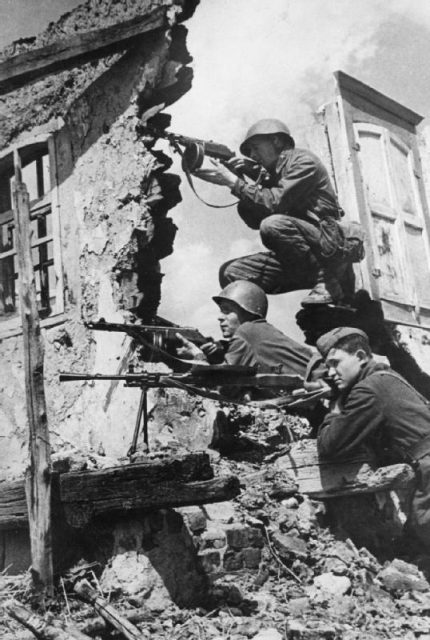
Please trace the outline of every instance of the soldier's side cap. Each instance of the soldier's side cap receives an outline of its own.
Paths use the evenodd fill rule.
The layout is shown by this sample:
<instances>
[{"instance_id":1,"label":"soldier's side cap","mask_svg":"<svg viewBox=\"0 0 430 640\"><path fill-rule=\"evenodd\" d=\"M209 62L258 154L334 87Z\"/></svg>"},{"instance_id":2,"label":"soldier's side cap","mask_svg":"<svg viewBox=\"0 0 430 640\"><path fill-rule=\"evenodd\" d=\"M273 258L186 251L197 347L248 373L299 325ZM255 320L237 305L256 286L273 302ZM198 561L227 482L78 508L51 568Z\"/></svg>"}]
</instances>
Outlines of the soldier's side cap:
<instances>
[{"instance_id":1,"label":"soldier's side cap","mask_svg":"<svg viewBox=\"0 0 430 640\"><path fill-rule=\"evenodd\" d=\"M351 327L338 327L322 335L316 342L316 347L323 357L326 358L330 350L341 340L347 337L357 335L363 337L368 341L368 337L366 333L359 329Z\"/></svg>"}]
</instances>

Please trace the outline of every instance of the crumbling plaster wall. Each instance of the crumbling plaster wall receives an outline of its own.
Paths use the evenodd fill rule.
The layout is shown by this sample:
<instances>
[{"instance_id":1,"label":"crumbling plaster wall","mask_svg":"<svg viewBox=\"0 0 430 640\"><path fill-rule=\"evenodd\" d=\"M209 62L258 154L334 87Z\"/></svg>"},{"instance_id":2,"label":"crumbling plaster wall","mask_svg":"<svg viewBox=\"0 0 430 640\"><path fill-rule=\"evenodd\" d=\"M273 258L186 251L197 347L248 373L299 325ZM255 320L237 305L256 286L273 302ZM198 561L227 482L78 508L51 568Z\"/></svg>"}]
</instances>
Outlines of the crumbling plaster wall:
<instances>
[{"instance_id":1,"label":"crumbling plaster wall","mask_svg":"<svg viewBox=\"0 0 430 640\"><path fill-rule=\"evenodd\" d=\"M122 322L130 309L148 321L155 314L159 299L160 269L159 260L172 251L175 227L166 212L180 200L178 177L167 172L171 160L158 152L150 153L155 139L146 134L142 122L188 90L191 70L184 71L190 59L184 46L186 30L179 25L168 32L158 31L144 36L140 42L122 56L97 65L96 78L90 71L91 83L77 81L85 76L79 68L74 76L74 100L70 95L63 101L61 91L53 112L46 115L48 121L38 126L53 131L55 141L64 289L65 313L57 325L42 330L45 349L45 385L51 441L54 452L74 451L106 455L110 462L126 454L130 442L140 395L139 389L126 389L112 382L78 382L59 384L59 371L116 372L127 368L130 340L126 335L87 331L83 322L103 317L110 321ZM1 475L9 478L21 475L27 463L27 425L24 385L22 335L17 335L1 341L2 380L0 388ZM189 424L194 434L199 423L199 435L194 446L203 447L210 442L215 409L205 408L201 403L179 396L175 401L179 419L177 429L184 432L184 445L193 446ZM158 417L151 426L152 445L159 433L164 444L172 437L173 426L154 405L154 399L149 406ZM197 4L184 2L123 3L120 7L130 5L133 10L126 15L114 11L112 23L151 7L169 4L174 15L182 7ZM27 99L25 108L31 110L16 120L17 139L24 141L34 105ZM50 83L56 85L58 76L36 83L34 104ZM87 2L90 9L109 6L119 10L119 2ZM26 98L27 87L4 100L8 107L15 102L17 93ZM10 143L12 133L3 128L3 146ZM105 27L106 21L85 23L85 31L95 25ZM50 118L54 111L63 117Z\"/></svg>"}]
</instances>

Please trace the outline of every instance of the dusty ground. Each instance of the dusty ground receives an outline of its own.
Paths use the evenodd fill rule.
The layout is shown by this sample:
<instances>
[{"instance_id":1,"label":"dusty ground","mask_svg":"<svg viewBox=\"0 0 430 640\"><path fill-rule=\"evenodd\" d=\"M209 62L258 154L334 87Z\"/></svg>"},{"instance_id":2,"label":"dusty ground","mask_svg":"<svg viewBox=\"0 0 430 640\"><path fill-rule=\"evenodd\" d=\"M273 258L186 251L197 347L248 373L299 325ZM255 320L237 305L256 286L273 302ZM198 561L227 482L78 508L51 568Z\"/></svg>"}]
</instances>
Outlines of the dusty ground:
<instances>
[{"instance_id":1,"label":"dusty ground","mask_svg":"<svg viewBox=\"0 0 430 640\"><path fill-rule=\"evenodd\" d=\"M350 539L334 535L328 527L325 505L297 493L291 480L273 471L273 460L286 449L278 433L285 431L285 422L272 418L251 420L246 430L236 434L233 449L228 442L223 455L213 453L215 472L233 472L242 478L256 475L256 480L235 500L235 507L244 522L260 528L267 542L258 572L243 571L233 575L221 575L213 582L206 608L195 610L180 609L172 604L158 611L145 608L144 602L116 593L103 595L140 629L143 638L178 640L246 640L319 639L372 640L401 638L405 640L430 639L430 587L423 572L409 558L384 560L376 557L365 548L357 548ZM2 576L1 605L13 598L29 606L33 605L53 626L72 622L92 638L121 637L108 631L102 619L95 616L93 608L79 601L73 591L73 583L84 576L98 589L97 568L85 564L62 576L54 599L42 607L34 603L28 574L15 577ZM11 618L2 605L0 621L1 637L9 640L35 637ZM290 418L287 427L296 438L306 434L307 423L299 418Z\"/></svg>"}]
</instances>

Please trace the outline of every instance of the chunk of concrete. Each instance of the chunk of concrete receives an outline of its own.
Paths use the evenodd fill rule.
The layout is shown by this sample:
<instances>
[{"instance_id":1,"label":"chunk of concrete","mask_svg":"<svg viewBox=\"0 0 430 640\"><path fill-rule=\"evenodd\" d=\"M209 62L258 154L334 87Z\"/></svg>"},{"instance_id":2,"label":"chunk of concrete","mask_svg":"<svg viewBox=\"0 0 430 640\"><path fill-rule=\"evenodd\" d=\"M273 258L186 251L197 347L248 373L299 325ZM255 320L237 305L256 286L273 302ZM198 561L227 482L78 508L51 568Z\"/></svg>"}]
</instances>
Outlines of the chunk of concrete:
<instances>
[{"instance_id":1,"label":"chunk of concrete","mask_svg":"<svg viewBox=\"0 0 430 640\"><path fill-rule=\"evenodd\" d=\"M351 587L351 582L348 577L344 576L337 576L330 572L326 572L314 578L314 585L326 593L333 595L344 595Z\"/></svg>"},{"instance_id":2,"label":"chunk of concrete","mask_svg":"<svg viewBox=\"0 0 430 640\"><path fill-rule=\"evenodd\" d=\"M283 640L283 635L274 628L268 628L266 629L261 631L255 635L253 640Z\"/></svg>"},{"instance_id":3,"label":"chunk of concrete","mask_svg":"<svg viewBox=\"0 0 430 640\"><path fill-rule=\"evenodd\" d=\"M232 523L237 517L236 512L232 503L228 501L223 502L215 503L205 505L204 510L205 508L206 515L208 519L218 522L228 524Z\"/></svg>"},{"instance_id":4,"label":"chunk of concrete","mask_svg":"<svg viewBox=\"0 0 430 640\"><path fill-rule=\"evenodd\" d=\"M287 557L291 555L304 560L307 557L308 553L307 545L305 541L297 536L290 534L283 534L279 532L275 532L272 537L274 545L281 557Z\"/></svg>"},{"instance_id":5,"label":"chunk of concrete","mask_svg":"<svg viewBox=\"0 0 430 640\"><path fill-rule=\"evenodd\" d=\"M430 590L430 586L421 571L414 565L410 564L398 559L396 559L384 567L377 575L385 588L391 591L408 591L408 590L424 592Z\"/></svg>"}]
</instances>

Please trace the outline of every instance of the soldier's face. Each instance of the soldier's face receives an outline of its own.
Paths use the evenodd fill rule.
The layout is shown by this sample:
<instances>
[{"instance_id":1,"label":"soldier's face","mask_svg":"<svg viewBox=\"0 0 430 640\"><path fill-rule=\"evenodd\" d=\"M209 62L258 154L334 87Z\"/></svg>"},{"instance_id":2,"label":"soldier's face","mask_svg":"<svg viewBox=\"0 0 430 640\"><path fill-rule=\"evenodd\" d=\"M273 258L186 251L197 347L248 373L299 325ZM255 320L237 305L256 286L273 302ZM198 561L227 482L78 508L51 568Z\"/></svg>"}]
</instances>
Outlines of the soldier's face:
<instances>
[{"instance_id":1,"label":"soldier's face","mask_svg":"<svg viewBox=\"0 0 430 640\"><path fill-rule=\"evenodd\" d=\"M332 379L339 390L345 390L351 388L358 379L361 371L366 361L366 357L363 351L359 350L352 354L340 349L334 348L330 350L326 359L326 364L328 368L328 376Z\"/></svg>"},{"instance_id":2,"label":"soldier's face","mask_svg":"<svg viewBox=\"0 0 430 640\"><path fill-rule=\"evenodd\" d=\"M256 136L249 142L249 155L253 160L264 167L265 169L270 170L276 166L280 153L280 152L273 140L265 136Z\"/></svg>"},{"instance_id":3,"label":"soldier's face","mask_svg":"<svg viewBox=\"0 0 430 640\"><path fill-rule=\"evenodd\" d=\"M225 339L229 339L233 337L241 323L240 317L240 313L236 305L227 300L221 302L219 306L220 310L218 318L222 334Z\"/></svg>"}]
</instances>

